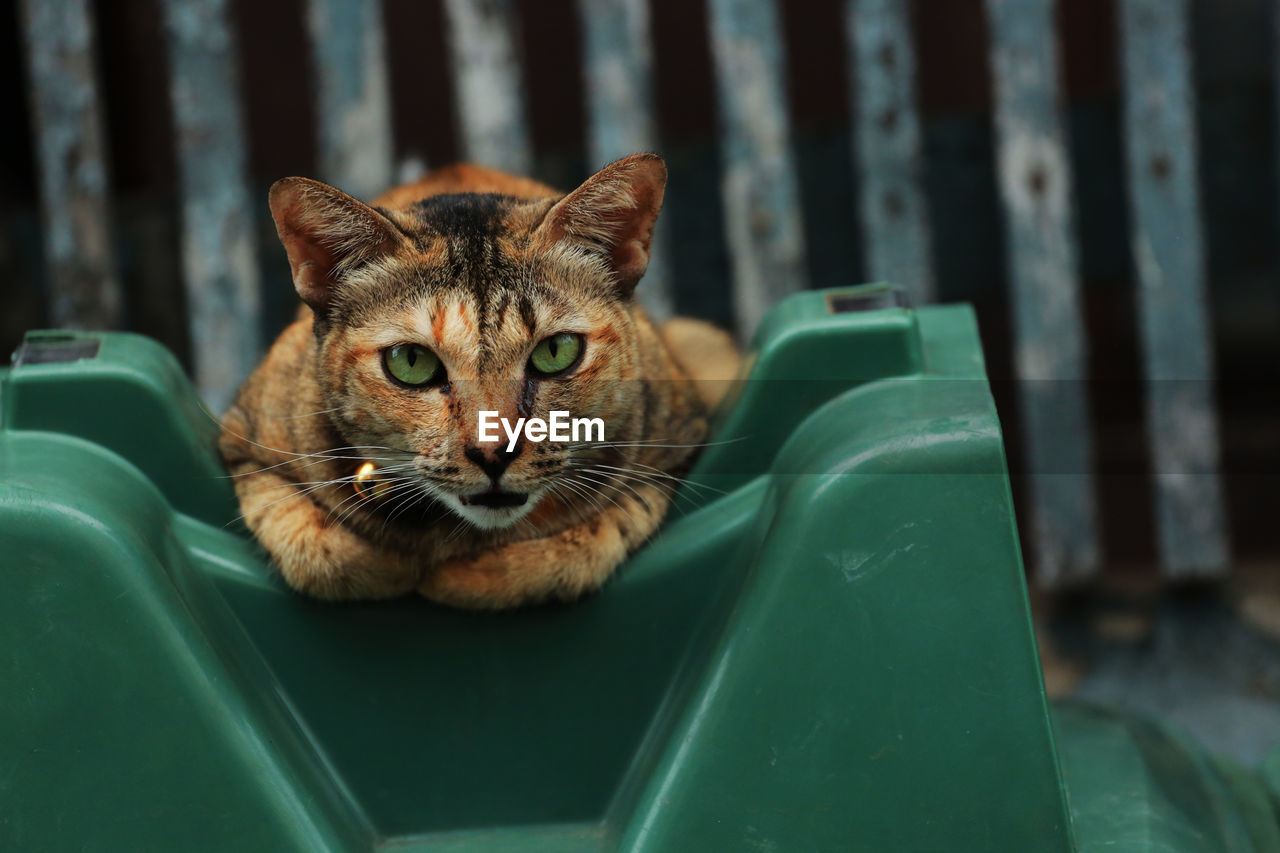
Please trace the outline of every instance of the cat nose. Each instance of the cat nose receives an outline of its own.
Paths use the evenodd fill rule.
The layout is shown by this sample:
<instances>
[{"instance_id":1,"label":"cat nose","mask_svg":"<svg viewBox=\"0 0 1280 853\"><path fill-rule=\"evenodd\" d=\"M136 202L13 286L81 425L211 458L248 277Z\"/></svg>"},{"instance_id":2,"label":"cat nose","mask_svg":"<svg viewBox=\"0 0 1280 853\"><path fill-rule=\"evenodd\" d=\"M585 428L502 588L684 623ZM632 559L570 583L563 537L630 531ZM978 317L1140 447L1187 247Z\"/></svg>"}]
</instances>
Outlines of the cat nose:
<instances>
[{"instance_id":1,"label":"cat nose","mask_svg":"<svg viewBox=\"0 0 1280 853\"><path fill-rule=\"evenodd\" d=\"M512 450L507 450L505 445L499 444L488 454L478 446L469 446L463 451L466 458L474 463L496 484L512 461L519 456L523 448L524 442L521 438Z\"/></svg>"}]
</instances>

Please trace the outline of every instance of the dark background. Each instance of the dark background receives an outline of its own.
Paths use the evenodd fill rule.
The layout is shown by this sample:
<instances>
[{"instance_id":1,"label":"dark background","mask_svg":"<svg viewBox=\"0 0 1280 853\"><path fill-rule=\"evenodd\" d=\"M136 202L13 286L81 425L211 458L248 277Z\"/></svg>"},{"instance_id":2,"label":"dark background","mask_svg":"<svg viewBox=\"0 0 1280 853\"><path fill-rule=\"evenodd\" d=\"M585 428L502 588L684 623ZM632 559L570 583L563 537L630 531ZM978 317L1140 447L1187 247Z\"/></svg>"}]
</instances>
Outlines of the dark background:
<instances>
[{"instance_id":1,"label":"dark background","mask_svg":"<svg viewBox=\"0 0 1280 853\"><path fill-rule=\"evenodd\" d=\"M1280 232L1277 27L1267 0L1194 0L1192 22L1202 195L1231 539L1238 563L1280 562L1280 538L1274 534L1280 467L1280 285L1277 245ZM1111 570L1151 570L1155 552L1121 131L1116 9L1112 0L1062 0L1058 23L1086 310L1105 552ZM978 310L990 372L1006 428L1016 490L1022 491L1002 228L995 173L985 11L980 0L915 0L912 12L939 299L972 301ZM97 0L94 5L118 259L127 298L128 327L158 338L190 362L181 282L177 182L161 18L155 0ZM656 102L661 148L671 170L666 205L678 310L729 324L729 268L722 237L716 114L705 6L688 0L651 0ZM813 287L837 286L862 280L850 132L850 95L842 0L779 3L787 53L787 87ZM266 188L281 175L318 173L311 56L302 0L231 0L254 193L261 198L258 227L268 333L273 336L291 316L295 299L265 204ZM23 49L16 3L0 3L0 111L7 129L0 138L0 347L10 352L25 329L46 325L40 229ZM579 25L573 0L520 2L522 54L537 177L567 190L603 164L587 162ZM440 0L384 0L396 158L440 165L461 158Z\"/></svg>"}]
</instances>

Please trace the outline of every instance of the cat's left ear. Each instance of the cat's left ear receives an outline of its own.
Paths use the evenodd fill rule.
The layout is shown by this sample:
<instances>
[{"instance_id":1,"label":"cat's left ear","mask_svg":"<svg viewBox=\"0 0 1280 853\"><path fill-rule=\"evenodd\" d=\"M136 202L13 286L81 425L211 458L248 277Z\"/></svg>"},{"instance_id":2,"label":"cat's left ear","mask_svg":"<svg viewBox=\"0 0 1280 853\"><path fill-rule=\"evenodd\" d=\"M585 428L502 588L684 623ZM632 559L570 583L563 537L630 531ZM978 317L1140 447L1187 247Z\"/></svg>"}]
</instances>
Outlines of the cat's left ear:
<instances>
[{"instance_id":1,"label":"cat's left ear","mask_svg":"<svg viewBox=\"0 0 1280 853\"><path fill-rule=\"evenodd\" d=\"M331 300L336 283L341 272L393 251L405 242L404 234L384 215L334 187L307 178L292 177L279 180L270 189L269 204L279 237L287 253L296 289L301 298L316 311L323 312Z\"/></svg>"},{"instance_id":2,"label":"cat's left ear","mask_svg":"<svg viewBox=\"0 0 1280 853\"><path fill-rule=\"evenodd\" d=\"M549 212L539 229L547 243L569 240L603 256L613 274L619 295L630 297L647 266L654 226L662 203L667 175L665 163L656 154L635 154L607 166L561 200Z\"/></svg>"}]
</instances>

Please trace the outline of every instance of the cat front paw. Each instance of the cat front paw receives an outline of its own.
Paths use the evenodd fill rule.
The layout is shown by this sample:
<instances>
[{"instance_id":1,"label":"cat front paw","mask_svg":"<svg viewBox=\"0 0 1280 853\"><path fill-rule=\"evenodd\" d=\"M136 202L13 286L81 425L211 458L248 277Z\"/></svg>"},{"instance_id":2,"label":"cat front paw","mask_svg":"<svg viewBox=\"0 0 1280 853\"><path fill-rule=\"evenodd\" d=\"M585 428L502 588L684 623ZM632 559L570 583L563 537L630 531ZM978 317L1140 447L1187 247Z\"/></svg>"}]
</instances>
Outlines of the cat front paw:
<instances>
[{"instance_id":1,"label":"cat front paw","mask_svg":"<svg viewBox=\"0 0 1280 853\"><path fill-rule=\"evenodd\" d=\"M502 610L554 601L571 602L598 588L604 580L604 575L597 575L594 579L578 578L552 563L531 561L512 569L501 552L491 552L474 558L449 560L427 570L418 586L419 593L430 600L450 606L473 610Z\"/></svg>"},{"instance_id":2,"label":"cat front paw","mask_svg":"<svg viewBox=\"0 0 1280 853\"><path fill-rule=\"evenodd\" d=\"M476 559L452 559L439 564L427 570L418 586L418 592L429 600L459 608L477 610L496 610L516 607L529 602L523 599L501 569L487 568Z\"/></svg>"},{"instance_id":3,"label":"cat front paw","mask_svg":"<svg viewBox=\"0 0 1280 853\"><path fill-rule=\"evenodd\" d=\"M330 601L378 600L400 597L411 593L420 580L420 572L405 560L389 554L368 556L361 561L336 559L327 549L314 547L304 554L292 554L276 561L287 584L297 592L318 599Z\"/></svg>"}]
</instances>

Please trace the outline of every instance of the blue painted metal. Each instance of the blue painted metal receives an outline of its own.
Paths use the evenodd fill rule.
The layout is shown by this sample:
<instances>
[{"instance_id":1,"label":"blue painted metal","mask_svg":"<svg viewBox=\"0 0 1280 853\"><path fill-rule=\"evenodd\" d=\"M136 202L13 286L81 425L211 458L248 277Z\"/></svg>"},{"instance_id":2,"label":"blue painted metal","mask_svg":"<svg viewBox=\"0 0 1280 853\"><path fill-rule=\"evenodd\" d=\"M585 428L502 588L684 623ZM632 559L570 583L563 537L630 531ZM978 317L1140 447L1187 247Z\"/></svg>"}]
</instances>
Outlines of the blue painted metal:
<instances>
[{"instance_id":1,"label":"blue painted metal","mask_svg":"<svg viewBox=\"0 0 1280 853\"><path fill-rule=\"evenodd\" d=\"M445 0L444 5L448 27L455 95L465 157L474 162L526 176L532 169L533 155L527 121L517 37L518 20L513 0L488 0L480 4L469 0Z\"/></svg>"},{"instance_id":2,"label":"blue painted metal","mask_svg":"<svg viewBox=\"0 0 1280 853\"><path fill-rule=\"evenodd\" d=\"M806 287L807 275L797 175L791 146L784 82L784 59L777 11L772 0L709 0L710 25L721 128L721 145L724 173L722 182L728 250L732 269L736 320L740 335L749 336L768 309L785 296Z\"/></svg>"},{"instance_id":3,"label":"blue painted metal","mask_svg":"<svg viewBox=\"0 0 1280 853\"><path fill-rule=\"evenodd\" d=\"M247 188L245 137L236 76L236 50L225 0L164 0L162 6L167 29L173 110L182 198L182 248L195 380L207 404L215 411L223 410L259 358L262 350L258 269L254 260L253 207Z\"/></svg>"},{"instance_id":4,"label":"blue painted metal","mask_svg":"<svg viewBox=\"0 0 1280 853\"><path fill-rule=\"evenodd\" d=\"M589 158L598 167L635 152L658 150L652 91L652 53L649 16L645 0L579 0L578 7L583 31L584 77L587 105ZM670 269L664 249L669 243L667 220L660 217L655 234L648 269L639 290L643 302L654 316L662 320L673 313L673 294Z\"/></svg>"},{"instance_id":5,"label":"blue painted metal","mask_svg":"<svg viewBox=\"0 0 1280 853\"><path fill-rule=\"evenodd\" d=\"M893 281L904 285L917 303L931 302L935 295L932 243L927 206L922 184L922 137L915 96L915 61L906 0L847 0L845 17L850 58L855 173L858 185L858 206L863 234L867 280Z\"/></svg>"},{"instance_id":6,"label":"blue painted metal","mask_svg":"<svg viewBox=\"0 0 1280 853\"><path fill-rule=\"evenodd\" d=\"M19 4L24 26L39 175L45 256L48 271L50 320L59 327L117 328L123 320L123 300L115 268L108 208L108 190L100 100L96 75L93 13L87 0L24 0Z\"/></svg>"},{"instance_id":7,"label":"blue painted metal","mask_svg":"<svg viewBox=\"0 0 1280 853\"><path fill-rule=\"evenodd\" d=\"M1005 221L1007 260L1016 333L1015 360L1030 486L1032 528L1036 551L1035 572L1048 585L1087 580L1097 573L1100 562L1086 358L1069 160L1057 105L1061 95L1053 20L1053 0L986 0L989 23L999 181Z\"/></svg>"},{"instance_id":8,"label":"blue painted metal","mask_svg":"<svg viewBox=\"0 0 1280 853\"><path fill-rule=\"evenodd\" d=\"M1206 274L1197 172L1197 144L1188 31L1188 0L1119 0L1119 15L1122 33L1126 147L1132 223L1132 242L1136 269L1156 490L1156 510L1162 566L1169 577L1217 575L1225 571L1229 558L1219 466L1220 448L1212 382L1214 374L1206 300Z\"/></svg>"},{"instance_id":9,"label":"blue painted metal","mask_svg":"<svg viewBox=\"0 0 1280 853\"><path fill-rule=\"evenodd\" d=\"M387 65L380 0L310 0L307 15L317 81L321 178L358 197L371 198L388 188L392 180L392 136Z\"/></svg>"}]
</instances>

